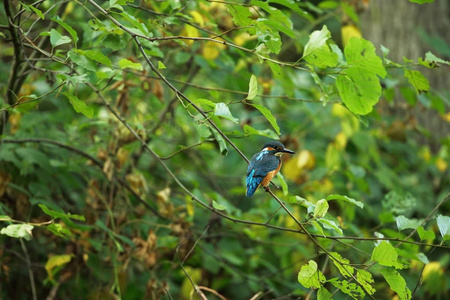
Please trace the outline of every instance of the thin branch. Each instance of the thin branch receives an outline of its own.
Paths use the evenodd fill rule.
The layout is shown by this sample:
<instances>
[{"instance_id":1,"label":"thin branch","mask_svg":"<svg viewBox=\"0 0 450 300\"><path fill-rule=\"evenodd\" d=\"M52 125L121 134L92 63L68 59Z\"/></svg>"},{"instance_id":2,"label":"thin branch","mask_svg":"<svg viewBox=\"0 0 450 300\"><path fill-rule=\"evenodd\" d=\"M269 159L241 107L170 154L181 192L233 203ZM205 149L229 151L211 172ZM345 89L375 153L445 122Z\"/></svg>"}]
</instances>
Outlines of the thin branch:
<instances>
[{"instance_id":1,"label":"thin branch","mask_svg":"<svg viewBox=\"0 0 450 300\"><path fill-rule=\"evenodd\" d=\"M20 240L21 246L25 257L28 270L30 283L32 294L32 298L33 300L37 300L37 296L35 283L33 271L32 270L30 258L26 247L25 243L22 238L18 239Z\"/></svg>"}]
</instances>

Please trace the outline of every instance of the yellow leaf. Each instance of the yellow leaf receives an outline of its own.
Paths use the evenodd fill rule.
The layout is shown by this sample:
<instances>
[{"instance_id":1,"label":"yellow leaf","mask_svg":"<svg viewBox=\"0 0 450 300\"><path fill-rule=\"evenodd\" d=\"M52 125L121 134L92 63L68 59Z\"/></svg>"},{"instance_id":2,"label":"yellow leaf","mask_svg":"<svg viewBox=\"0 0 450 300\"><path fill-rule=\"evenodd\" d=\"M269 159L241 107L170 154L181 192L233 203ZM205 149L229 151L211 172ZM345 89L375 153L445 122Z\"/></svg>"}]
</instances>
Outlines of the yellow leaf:
<instances>
[{"instance_id":1,"label":"yellow leaf","mask_svg":"<svg viewBox=\"0 0 450 300\"><path fill-rule=\"evenodd\" d=\"M187 266L186 265L185 270L189 275L191 280L188 279L190 278L185 277L181 286L181 292L180 290L181 298L182 299L193 299L192 295L192 291L195 295L195 292L193 292L193 287L191 281L192 279L192 281L196 286L199 285L202 277L202 271L201 269L197 269Z\"/></svg>"},{"instance_id":2,"label":"yellow leaf","mask_svg":"<svg viewBox=\"0 0 450 300\"><path fill-rule=\"evenodd\" d=\"M246 31L235 36L233 40L235 44L236 44L240 46L244 45L247 41L253 40L257 38L257 36L252 36L248 33Z\"/></svg>"},{"instance_id":3,"label":"yellow leaf","mask_svg":"<svg viewBox=\"0 0 450 300\"><path fill-rule=\"evenodd\" d=\"M447 170L448 164L443 158L439 157L438 157L435 163L436 166L441 173L445 172Z\"/></svg>"},{"instance_id":4,"label":"yellow leaf","mask_svg":"<svg viewBox=\"0 0 450 300\"><path fill-rule=\"evenodd\" d=\"M442 115L441 116L446 122L450 122L450 112Z\"/></svg>"},{"instance_id":5,"label":"yellow leaf","mask_svg":"<svg viewBox=\"0 0 450 300\"><path fill-rule=\"evenodd\" d=\"M182 32L182 35L190 37L200 37L198 29L190 25L186 24L185 27ZM185 43L190 46L192 45L194 41L192 40L186 40Z\"/></svg>"},{"instance_id":6,"label":"yellow leaf","mask_svg":"<svg viewBox=\"0 0 450 300\"><path fill-rule=\"evenodd\" d=\"M202 28L204 25L204 19L202 15L197 11L191 11L190 13L196 23L198 23Z\"/></svg>"},{"instance_id":7,"label":"yellow leaf","mask_svg":"<svg viewBox=\"0 0 450 300\"><path fill-rule=\"evenodd\" d=\"M215 46L213 42L206 42L202 50L202 54L205 59L208 60L213 60L218 57L220 53L216 46Z\"/></svg>"},{"instance_id":8,"label":"yellow leaf","mask_svg":"<svg viewBox=\"0 0 450 300\"><path fill-rule=\"evenodd\" d=\"M432 273L437 273L441 275L443 274L443 270L441 265L439 262L435 261L436 262L431 262L424 267L423 274L422 274L425 281Z\"/></svg>"},{"instance_id":9,"label":"yellow leaf","mask_svg":"<svg viewBox=\"0 0 450 300\"><path fill-rule=\"evenodd\" d=\"M341 120L341 124L342 130L348 138L352 136L354 132L359 131L360 127L360 123L356 117L346 108L343 106L338 104L334 104L332 108L332 113L334 116L338 116Z\"/></svg>"},{"instance_id":10,"label":"yellow leaf","mask_svg":"<svg viewBox=\"0 0 450 300\"><path fill-rule=\"evenodd\" d=\"M339 132L336 136L335 141L335 145L337 150L343 150L346 146L348 138L347 137L344 133L345 132Z\"/></svg>"},{"instance_id":11,"label":"yellow leaf","mask_svg":"<svg viewBox=\"0 0 450 300\"><path fill-rule=\"evenodd\" d=\"M428 162L429 161L431 157L431 153L429 148L428 147L424 147L426 148L421 149L420 154L419 152L420 156L424 159L423 160Z\"/></svg>"},{"instance_id":12,"label":"yellow leaf","mask_svg":"<svg viewBox=\"0 0 450 300\"><path fill-rule=\"evenodd\" d=\"M362 38L362 36L361 32L359 28L353 24L349 24L349 25L342 26L341 30L342 38L342 42L344 47L346 46L349 40L353 37Z\"/></svg>"},{"instance_id":13,"label":"yellow leaf","mask_svg":"<svg viewBox=\"0 0 450 300\"><path fill-rule=\"evenodd\" d=\"M325 161L327 168L331 170L335 168L339 167L339 166L341 162L341 158L340 151L339 151L334 143L329 143L326 150Z\"/></svg>"},{"instance_id":14,"label":"yellow leaf","mask_svg":"<svg viewBox=\"0 0 450 300\"><path fill-rule=\"evenodd\" d=\"M45 268L48 274L49 278L53 279L53 269L57 267L62 266L70 262L73 255L71 254L65 254L63 255L54 255L50 257L49 258L45 265Z\"/></svg>"},{"instance_id":15,"label":"yellow leaf","mask_svg":"<svg viewBox=\"0 0 450 300\"><path fill-rule=\"evenodd\" d=\"M194 202L192 201L191 197L187 196L186 197L186 209L188 216L194 216L195 210Z\"/></svg>"}]
</instances>

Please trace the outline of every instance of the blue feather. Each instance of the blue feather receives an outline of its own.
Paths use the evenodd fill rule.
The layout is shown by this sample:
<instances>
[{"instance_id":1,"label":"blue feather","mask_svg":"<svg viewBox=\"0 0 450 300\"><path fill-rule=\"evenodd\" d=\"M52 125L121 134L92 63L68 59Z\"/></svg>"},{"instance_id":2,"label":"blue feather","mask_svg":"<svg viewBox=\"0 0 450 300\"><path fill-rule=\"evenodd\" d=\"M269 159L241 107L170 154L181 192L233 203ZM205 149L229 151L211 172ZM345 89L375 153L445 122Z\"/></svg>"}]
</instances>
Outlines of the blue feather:
<instances>
[{"instance_id":1,"label":"blue feather","mask_svg":"<svg viewBox=\"0 0 450 300\"><path fill-rule=\"evenodd\" d=\"M246 180L246 184L247 188L246 195L249 197L253 196L253 195L261 182L263 178L264 177L258 176L254 176L255 171L254 169L247 175Z\"/></svg>"}]
</instances>

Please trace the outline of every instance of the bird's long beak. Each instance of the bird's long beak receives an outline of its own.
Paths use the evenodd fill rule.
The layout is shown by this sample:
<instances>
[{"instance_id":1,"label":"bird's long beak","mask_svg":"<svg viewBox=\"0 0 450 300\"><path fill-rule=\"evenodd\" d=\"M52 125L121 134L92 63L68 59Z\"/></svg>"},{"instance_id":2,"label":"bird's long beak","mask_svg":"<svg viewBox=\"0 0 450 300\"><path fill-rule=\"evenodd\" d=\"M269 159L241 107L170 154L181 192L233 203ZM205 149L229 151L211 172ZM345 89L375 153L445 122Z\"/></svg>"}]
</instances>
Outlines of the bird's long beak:
<instances>
[{"instance_id":1,"label":"bird's long beak","mask_svg":"<svg viewBox=\"0 0 450 300\"><path fill-rule=\"evenodd\" d=\"M281 152L292 154L295 154L295 152L291 150L285 148L280 151Z\"/></svg>"}]
</instances>

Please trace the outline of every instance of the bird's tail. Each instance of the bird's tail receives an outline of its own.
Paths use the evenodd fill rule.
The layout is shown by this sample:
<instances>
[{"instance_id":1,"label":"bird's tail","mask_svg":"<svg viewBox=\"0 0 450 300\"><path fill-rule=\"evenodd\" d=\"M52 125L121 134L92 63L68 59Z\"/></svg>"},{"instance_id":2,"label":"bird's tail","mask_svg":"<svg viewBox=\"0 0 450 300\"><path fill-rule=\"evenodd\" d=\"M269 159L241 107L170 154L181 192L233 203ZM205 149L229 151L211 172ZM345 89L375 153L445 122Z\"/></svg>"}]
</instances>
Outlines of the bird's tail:
<instances>
[{"instance_id":1,"label":"bird's tail","mask_svg":"<svg viewBox=\"0 0 450 300\"><path fill-rule=\"evenodd\" d=\"M247 175L246 182L246 188L247 186L246 192L246 196L250 197L254 194L261 182L263 178L259 176L253 176L254 170L252 170L252 172Z\"/></svg>"}]
</instances>

